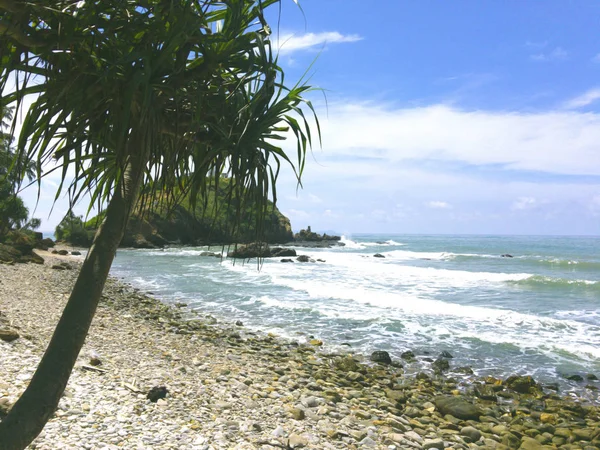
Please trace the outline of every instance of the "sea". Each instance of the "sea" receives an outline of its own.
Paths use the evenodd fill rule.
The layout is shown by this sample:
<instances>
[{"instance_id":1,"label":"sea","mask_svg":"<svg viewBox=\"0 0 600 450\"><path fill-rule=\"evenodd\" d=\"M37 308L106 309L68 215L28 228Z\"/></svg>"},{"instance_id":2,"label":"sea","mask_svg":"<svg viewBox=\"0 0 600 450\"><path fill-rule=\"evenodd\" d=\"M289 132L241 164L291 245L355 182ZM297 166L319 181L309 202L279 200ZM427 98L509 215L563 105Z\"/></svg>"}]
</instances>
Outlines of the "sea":
<instances>
[{"instance_id":1,"label":"sea","mask_svg":"<svg viewBox=\"0 0 600 450\"><path fill-rule=\"evenodd\" d=\"M417 362L404 365L408 373L427 370L443 350L452 354L451 369L469 365L477 376L507 377L512 374L532 375L538 382L557 384L562 392L570 392L598 401L597 382L586 379L590 373L600 377L600 237L399 235L357 234L342 237L343 246L328 248L296 248L297 253L308 255L316 262L281 263L280 258L244 261L201 256L207 250L221 252L221 247L173 247L160 250L119 250L110 273L169 303L186 303L190 315L211 315L228 325L240 320L250 330L273 333L302 343L313 338L324 341L324 351L357 353L367 355L376 350L387 350L393 359L401 361L400 355L409 349L417 356ZM584 381L567 380L570 375L580 375Z\"/></svg>"}]
</instances>

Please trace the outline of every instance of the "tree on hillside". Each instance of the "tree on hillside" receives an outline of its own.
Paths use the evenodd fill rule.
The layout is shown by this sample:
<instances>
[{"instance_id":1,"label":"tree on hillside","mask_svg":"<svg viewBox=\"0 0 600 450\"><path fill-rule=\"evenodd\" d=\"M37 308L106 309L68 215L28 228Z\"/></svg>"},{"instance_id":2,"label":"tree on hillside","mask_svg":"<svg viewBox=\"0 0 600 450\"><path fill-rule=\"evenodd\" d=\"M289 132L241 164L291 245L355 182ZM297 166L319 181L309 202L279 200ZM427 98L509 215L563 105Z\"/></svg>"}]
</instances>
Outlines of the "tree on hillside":
<instances>
[{"instance_id":1,"label":"tree on hillside","mask_svg":"<svg viewBox=\"0 0 600 450\"><path fill-rule=\"evenodd\" d=\"M29 212L21 198L16 195L20 184L19 169L11 170L11 168L16 167L23 163L23 158L17 160L16 156L11 147L13 140L9 133L3 131L9 127L12 120L12 109L3 107L0 102L0 240L11 229L26 227L29 223L38 224L39 219L32 219L28 222L27 220ZM35 175L35 164L29 163L23 174L31 181Z\"/></svg>"},{"instance_id":2,"label":"tree on hillside","mask_svg":"<svg viewBox=\"0 0 600 450\"><path fill-rule=\"evenodd\" d=\"M29 386L0 425L0 449L23 449L37 436L56 409L89 328L117 248L133 208L152 207L155 192L169 193L162 201L176 203L184 194L193 204L217 186L222 175L229 178L228 197L240 210L251 203L259 231L269 195L275 200L275 184L281 163L290 163L300 181L307 149L311 144L311 131L301 106L311 104L302 97L310 88L302 83L286 88L269 40L270 31L262 12L279 0L158 0L85 2L33 0L26 2L0 0L0 90L4 104L15 103L19 112L27 95L37 96L25 116L16 151L28 161L35 161L38 179L46 162L54 161L64 180L55 195L68 191L72 203L78 201L85 192L105 214L58 325ZM295 164L278 144L288 131L297 144L297 160ZM18 74L17 90L6 94L6 85ZM71 181L66 170L75 173Z\"/></svg>"}]
</instances>

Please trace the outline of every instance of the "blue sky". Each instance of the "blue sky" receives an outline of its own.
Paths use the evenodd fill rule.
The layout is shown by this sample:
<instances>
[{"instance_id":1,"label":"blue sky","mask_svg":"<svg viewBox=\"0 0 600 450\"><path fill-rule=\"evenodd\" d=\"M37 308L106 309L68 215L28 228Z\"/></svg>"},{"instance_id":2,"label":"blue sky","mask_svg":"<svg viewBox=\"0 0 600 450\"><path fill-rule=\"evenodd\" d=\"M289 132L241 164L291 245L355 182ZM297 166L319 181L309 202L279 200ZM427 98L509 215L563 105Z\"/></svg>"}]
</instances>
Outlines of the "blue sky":
<instances>
[{"instance_id":1,"label":"blue sky","mask_svg":"<svg viewBox=\"0 0 600 450\"><path fill-rule=\"evenodd\" d=\"M332 230L347 234L364 232L395 233L600 234L600 8L600 2L579 0L575 2L408 1L300 0L303 13L289 0L283 0L280 19L275 8L270 11L270 22L280 46L280 60L289 82L297 80L312 63L310 83L325 90L327 105L319 92L312 95L323 127L323 145L308 158L302 189L298 192L289 170L278 183L278 206L290 218L295 231L310 224L314 230ZM48 219L51 185L47 185L36 215L45 220L42 229L52 229L60 219L61 204ZM34 205L35 193L25 193L28 204Z\"/></svg>"}]
</instances>

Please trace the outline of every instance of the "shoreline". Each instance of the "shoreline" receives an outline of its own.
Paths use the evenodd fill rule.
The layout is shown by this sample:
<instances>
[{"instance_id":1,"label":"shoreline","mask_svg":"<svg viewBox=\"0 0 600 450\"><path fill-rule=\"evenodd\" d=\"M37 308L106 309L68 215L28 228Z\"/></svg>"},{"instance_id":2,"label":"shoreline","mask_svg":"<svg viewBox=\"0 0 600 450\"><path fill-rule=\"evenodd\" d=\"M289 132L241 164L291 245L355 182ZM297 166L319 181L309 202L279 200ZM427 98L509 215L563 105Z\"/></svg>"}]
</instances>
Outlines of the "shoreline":
<instances>
[{"instance_id":1,"label":"shoreline","mask_svg":"<svg viewBox=\"0 0 600 450\"><path fill-rule=\"evenodd\" d=\"M273 336L219 323L209 318L186 320L180 310L110 277L89 334L58 411L31 448L47 449L70 445L79 448L265 448L500 448L598 448L600 444L599 406L582 405L571 398L531 390L533 395L516 393L533 387L527 380L513 380L512 390L496 378L457 380L443 376L405 376L402 369L387 365L364 365L360 356L320 353L317 345L301 345ZM7 323L22 336L10 343L0 341L0 372L7 374L0 383L0 401L14 402L31 376L65 302L78 270L52 270L53 263L71 261L76 265L76 258L45 255L45 265L0 265L0 329ZM154 404L144 394L154 386L166 386L170 395ZM103 363L95 370L89 368L92 353ZM440 410L460 415L467 412L462 419L441 414ZM444 406L444 398L457 404Z\"/></svg>"}]
</instances>

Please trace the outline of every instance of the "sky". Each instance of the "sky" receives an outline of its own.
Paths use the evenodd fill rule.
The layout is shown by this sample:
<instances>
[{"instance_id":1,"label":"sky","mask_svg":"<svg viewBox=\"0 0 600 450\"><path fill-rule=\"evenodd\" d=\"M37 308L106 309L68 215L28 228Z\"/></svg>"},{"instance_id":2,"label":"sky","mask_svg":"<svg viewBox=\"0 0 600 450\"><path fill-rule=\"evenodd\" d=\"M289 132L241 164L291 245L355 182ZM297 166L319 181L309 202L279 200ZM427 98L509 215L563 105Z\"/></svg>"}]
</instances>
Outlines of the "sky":
<instances>
[{"instance_id":1,"label":"sky","mask_svg":"<svg viewBox=\"0 0 600 450\"><path fill-rule=\"evenodd\" d=\"M349 234L358 233L600 235L600 14L600 3L595 0L527 2L386 0L375 2L348 0L300 0L301 11L292 0L283 0L280 15L276 7L268 13L281 63L290 84L307 73L311 85L321 89L311 94L322 128L322 147L316 144L307 161L300 191L289 170L283 173L278 184L278 208L290 218L295 231L310 225L313 230ZM48 217L53 196L52 179L47 180L35 214L43 220L42 230L51 230L61 218L67 200L61 199ZM30 190L23 195L33 211L36 193ZM295 155L295 146L290 141L285 147Z\"/></svg>"}]
</instances>

